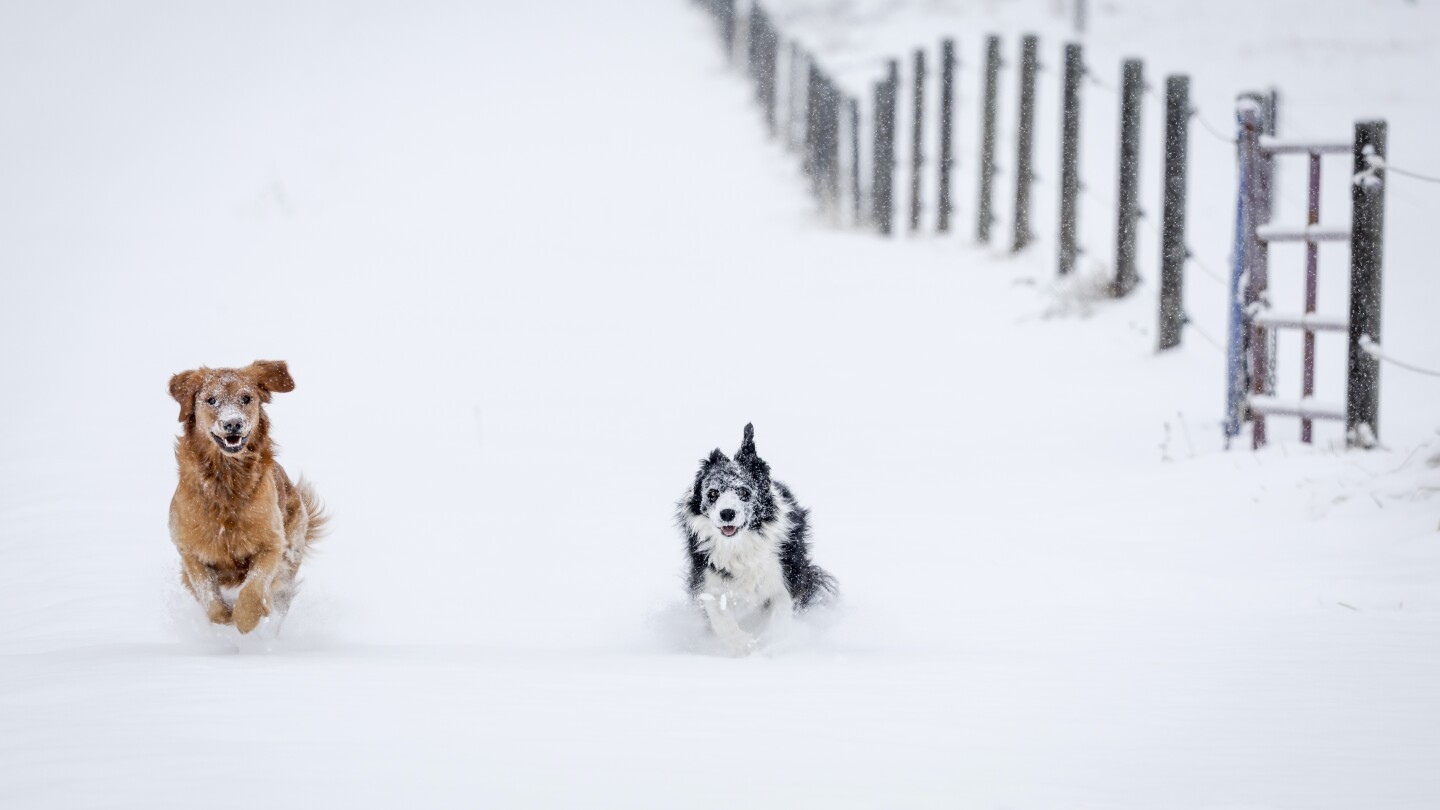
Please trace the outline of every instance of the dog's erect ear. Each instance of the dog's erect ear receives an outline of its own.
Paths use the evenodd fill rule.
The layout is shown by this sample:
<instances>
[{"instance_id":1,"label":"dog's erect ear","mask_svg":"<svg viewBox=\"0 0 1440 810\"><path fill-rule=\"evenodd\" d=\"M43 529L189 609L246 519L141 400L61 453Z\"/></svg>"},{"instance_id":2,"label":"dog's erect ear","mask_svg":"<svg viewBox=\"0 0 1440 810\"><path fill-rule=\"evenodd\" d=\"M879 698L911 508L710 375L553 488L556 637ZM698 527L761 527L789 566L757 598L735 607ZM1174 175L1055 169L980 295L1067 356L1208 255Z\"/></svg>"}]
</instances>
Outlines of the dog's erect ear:
<instances>
[{"instance_id":1,"label":"dog's erect ear","mask_svg":"<svg viewBox=\"0 0 1440 810\"><path fill-rule=\"evenodd\" d=\"M203 377L199 371L192 370L174 374L169 382L169 393L180 405L178 421L182 422L188 422L193 414L195 399L201 385Z\"/></svg>"},{"instance_id":2,"label":"dog's erect ear","mask_svg":"<svg viewBox=\"0 0 1440 810\"><path fill-rule=\"evenodd\" d=\"M770 471L768 464L758 456L755 446L753 424L747 424L745 428L741 447L735 456L735 462L750 473L755 479L756 483L762 486L768 486Z\"/></svg>"},{"instance_id":3,"label":"dog's erect ear","mask_svg":"<svg viewBox=\"0 0 1440 810\"><path fill-rule=\"evenodd\" d=\"M295 387L295 383L289 372L285 361L256 360L245 370L263 394L262 400L268 402L270 393L283 393L293 391Z\"/></svg>"},{"instance_id":4,"label":"dog's erect ear","mask_svg":"<svg viewBox=\"0 0 1440 810\"><path fill-rule=\"evenodd\" d=\"M754 440L754 434L753 423L747 423L744 429L742 443L740 448L736 455L736 459L737 463L745 463L741 459L757 456Z\"/></svg>"}]
</instances>

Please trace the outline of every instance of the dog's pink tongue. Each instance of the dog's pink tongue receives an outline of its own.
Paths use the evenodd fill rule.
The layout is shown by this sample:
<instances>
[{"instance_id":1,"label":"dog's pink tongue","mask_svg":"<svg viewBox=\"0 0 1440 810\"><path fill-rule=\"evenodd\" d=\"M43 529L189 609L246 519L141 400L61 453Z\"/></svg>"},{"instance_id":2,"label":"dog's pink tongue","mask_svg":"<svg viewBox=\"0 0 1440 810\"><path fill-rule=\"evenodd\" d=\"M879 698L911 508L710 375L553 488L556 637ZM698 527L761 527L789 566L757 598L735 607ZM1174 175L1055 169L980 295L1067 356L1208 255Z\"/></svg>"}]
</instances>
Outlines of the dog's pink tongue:
<instances>
[{"instance_id":1,"label":"dog's pink tongue","mask_svg":"<svg viewBox=\"0 0 1440 810\"><path fill-rule=\"evenodd\" d=\"M730 526L728 527L722 527L722 532L726 537L732 536L738 531L738 527Z\"/></svg>"}]
</instances>

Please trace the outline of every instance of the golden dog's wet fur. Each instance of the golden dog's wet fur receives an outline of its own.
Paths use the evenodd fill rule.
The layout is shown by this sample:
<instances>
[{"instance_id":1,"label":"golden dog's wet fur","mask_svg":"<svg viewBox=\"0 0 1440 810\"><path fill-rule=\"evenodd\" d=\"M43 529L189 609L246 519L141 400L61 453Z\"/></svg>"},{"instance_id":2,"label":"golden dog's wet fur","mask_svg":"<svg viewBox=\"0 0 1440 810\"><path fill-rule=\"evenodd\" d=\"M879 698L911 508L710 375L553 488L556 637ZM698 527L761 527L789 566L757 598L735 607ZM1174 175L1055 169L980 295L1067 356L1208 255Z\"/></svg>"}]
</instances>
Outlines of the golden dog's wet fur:
<instances>
[{"instance_id":1,"label":"golden dog's wet fur","mask_svg":"<svg viewBox=\"0 0 1440 810\"><path fill-rule=\"evenodd\" d=\"M262 406L273 394L292 391L295 384L284 361L258 361L239 369L200 369L178 373L171 378L168 391L179 403L184 432L175 445L180 479L170 507L170 532L182 560L182 579L215 624L234 624L241 633L248 633L273 611L282 617L292 594L296 574L310 543L321 535L326 518L312 489L303 480L293 485L281 466L273 460L275 448L269 437L270 422ZM241 448L230 453L223 449L222 411L233 424L244 424L248 432ZM226 589L234 592L233 603L227 600Z\"/></svg>"}]
</instances>

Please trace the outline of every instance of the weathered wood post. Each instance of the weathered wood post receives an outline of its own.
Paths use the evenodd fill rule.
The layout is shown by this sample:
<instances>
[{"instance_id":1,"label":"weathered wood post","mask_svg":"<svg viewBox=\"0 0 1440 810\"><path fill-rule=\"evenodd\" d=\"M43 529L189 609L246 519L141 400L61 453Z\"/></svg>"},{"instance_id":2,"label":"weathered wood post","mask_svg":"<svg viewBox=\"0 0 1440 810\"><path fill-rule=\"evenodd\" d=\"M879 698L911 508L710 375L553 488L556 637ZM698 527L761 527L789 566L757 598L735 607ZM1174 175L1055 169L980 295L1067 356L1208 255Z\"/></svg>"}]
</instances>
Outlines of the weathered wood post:
<instances>
[{"instance_id":1,"label":"weathered wood post","mask_svg":"<svg viewBox=\"0 0 1440 810\"><path fill-rule=\"evenodd\" d=\"M812 194L818 199L820 195L821 180L819 171L820 103L820 81L819 72L813 59L809 59L806 71L805 111L802 162L802 171L811 181Z\"/></svg>"},{"instance_id":2,"label":"weathered wood post","mask_svg":"<svg viewBox=\"0 0 1440 810\"><path fill-rule=\"evenodd\" d=\"M759 2L750 5L748 33L748 60L753 73L756 87L756 97L761 106L768 131L772 137L776 134L776 61L778 45L778 38Z\"/></svg>"},{"instance_id":3,"label":"weathered wood post","mask_svg":"<svg viewBox=\"0 0 1440 810\"><path fill-rule=\"evenodd\" d=\"M1257 206L1260 196L1261 152L1258 139L1262 131L1260 106L1243 96L1236 101L1238 180L1236 220L1229 293L1229 326L1227 344L1227 414L1224 426L1227 448L1230 440L1239 435L1244 421L1250 418L1246 398L1254 385L1253 365L1257 354L1253 351L1254 333L1246 313L1257 298L1257 255L1264 252L1255 235L1261 220ZM1256 425L1259 435L1251 434L1257 445L1263 442L1264 428L1263 419Z\"/></svg>"},{"instance_id":4,"label":"weathered wood post","mask_svg":"<svg viewBox=\"0 0 1440 810\"><path fill-rule=\"evenodd\" d=\"M833 81L828 75L822 74L821 78L822 96L822 148L820 158L822 173L825 208L833 218L838 219L840 209L839 202L839 145L840 123L840 95Z\"/></svg>"},{"instance_id":5,"label":"weathered wood post","mask_svg":"<svg viewBox=\"0 0 1440 810\"><path fill-rule=\"evenodd\" d=\"M793 150L801 145L800 139L803 135L802 126L804 85L808 77L804 69L804 55L798 43L791 41L789 51L789 86L787 102L788 112L785 144Z\"/></svg>"},{"instance_id":6,"label":"weathered wood post","mask_svg":"<svg viewBox=\"0 0 1440 810\"><path fill-rule=\"evenodd\" d=\"M1125 60L1121 96L1120 151L1118 167L1116 272L1112 286L1112 296L1119 298L1129 293L1139 281L1136 263L1136 241L1140 211L1138 199L1139 183L1140 112L1144 85L1142 63L1138 60Z\"/></svg>"},{"instance_id":7,"label":"weathered wood post","mask_svg":"<svg viewBox=\"0 0 1440 810\"><path fill-rule=\"evenodd\" d=\"M1166 119L1160 301L1159 350L1163 351L1180 345L1185 317L1183 309L1183 275L1187 252L1185 229L1186 215L1188 124L1190 116L1189 79L1182 74L1166 78Z\"/></svg>"},{"instance_id":8,"label":"weathered wood post","mask_svg":"<svg viewBox=\"0 0 1440 810\"><path fill-rule=\"evenodd\" d=\"M953 164L952 128L954 71L955 67L955 44L953 39L944 39L942 43L940 86L940 132L938 176L937 232L948 232L951 209L951 177Z\"/></svg>"},{"instance_id":9,"label":"weathered wood post","mask_svg":"<svg viewBox=\"0 0 1440 810\"><path fill-rule=\"evenodd\" d=\"M1074 270L1078 251L1078 199L1080 187L1079 170L1080 108L1080 88L1084 70L1081 45L1071 43L1066 46L1062 117L1061 174L1060 188L1058 273L1065 276Z\"/></svg>"},{"instance_id":10,"label":"weathered wood post","mask_svg":"<svg viewBox=\"0 0 1440 810\"><path fill-rule=\"evenodd\" d=\"M992 204L993 179L995 173L994 152L996 131L996 112L1000 58L1000 41L998 36L987 36L980 161L979 196L977 215L977 241L988 244L993 219Z\"/></svg>"},{"instance_id":11,"label":"weathered wood post","mask_svg":"<svg viewBox=\"0 0 1440 810\"><path fill-rule=\"evenodd\" d=\"M1012 252L1019 252L1029 245L1032 238L1029 213L1030 193L1033 176L1032 159L1038 39L1034 34L1022 37L1021 52L1019 113L1017 140L1016 173Z\"/></svg>"},{"instance_id":12,"label":"weathered wood post","mask_svg":"<svg viewBox=\"0 0 1440 810\"><path fill-rule=\"evenodd\" d=\"M923 163L923 113L924 85L926 69L923 49L917 49L914 54L913 99L911 165L910 232L919 231L921 214L921 171Z\"/></svg>"},{"instance_id":13,"label":"weathered wood post","mask_svg":"<svg viewBox=\"0 0 1440 810\"><path fill-rule=\"evenodd\" d=\"M876 85L876 124L875 129L872 192L872 213L877 230L883 235L891 234L893 213L892 201L894 161L894 123L898 86L898 63L894 60L889 60L887 78Z\"/></svg>"},{"instance_id":14,"label":"weathered wood post","mask_svg":"<svg viewBox=\"0 0 1440 810\"><path fill-rule=\"evenodd\" d=\"M860 182L861 172L860 164L859 121L860 117L858 99L851 97L848 101L850 128L850 180L852 199L852 223L858 227L862 224L862 194Z\"/></svg>"},{"instance_id":15,"label":"weathered wood post","mask_svg":"<svg viewBox=\"0 0 1440 810\"><path fill-rule=\"evenodd\" d=\"M1366 351L1367 346L1380 345L1385 173L1383 163L1386 153L1387 124L1383 120L1356 123L1353 156L1354 180L1352 184L1351 273L1346 422L1347 447L1371 448L1378 444L1379 358Z\"/></svg>"}]
</instances>

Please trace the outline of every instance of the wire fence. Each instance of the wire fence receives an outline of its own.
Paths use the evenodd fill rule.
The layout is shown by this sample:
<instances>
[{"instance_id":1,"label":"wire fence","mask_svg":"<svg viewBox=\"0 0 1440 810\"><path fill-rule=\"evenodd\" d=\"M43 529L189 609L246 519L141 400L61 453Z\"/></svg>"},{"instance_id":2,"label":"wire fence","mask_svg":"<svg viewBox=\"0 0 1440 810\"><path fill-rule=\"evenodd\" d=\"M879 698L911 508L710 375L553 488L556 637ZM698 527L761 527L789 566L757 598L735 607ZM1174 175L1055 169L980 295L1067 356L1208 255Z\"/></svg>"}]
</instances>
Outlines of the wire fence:
<instances>
[{"instance_id":1,"label":"wire fence","mask_svg":"<svg viewBox=\"0 0 1440 810\"><path fill-rule=\"evenodd\" d=\"M1307 150L1275 139L1277 92L1243 94L1237 101L1235 127L1222 126L1190 100L1188 75L1167 75L1163 87L1146 81L1140 60L1125 60L1117 84L1105 80L1085 62L1080 43L1066 43L1060 69L1046 71L1035 35L1021 36L1017 63L1003 61L1001 37L988 35L981 60L962 75L981 85L965 95L976 100L981 128L976 161L960 161L954 156L953 101L958 89L953 39L941 40L937 55L923 47L897 59L853 58L828 65L777 25L761 0L695 0L715 18L726 53L733 62L744 64L771 135L797 156L819 208L835 223L891 236L899 226L909 232L954 230L953 174L962 162L976 175L975 240L986 245L1000 237L1000 224L1008 227L1012 252L1031 249L1036 240L1030 208L1032 186L1039 180L1031 156L1037 74L1054 75L1062 84L1058 274L1073 273L1084 249L1076 222L1098 206L1115 212L1115 252L1112 262L1091 261L1092 268L1111 273L1110 295L1123 298L1138 285L1137 239L1142 232L1160 244L1159 350L1175 348L1187 331L1227 357L1227 373L1263 380L1274 375L1246 364L1253 346L1274 344L1273 332L1260 327L1259 318L1277 319L1264 296L1264 253L1271 239L1301 241L1312 258L1306 284L1313 284L1315 242L1337 237L1339 230L1317 229L1318 160L1321 152L1351 151L1349 145L1324 144L1311 148L1310 230L1291 232L1268 225L1275 199L1295 210L1308 207L1274 180L1275 155ZM1353 150L1360 170L1346 173L1370 208L1357 208L1352 259L1352 302L1365 297L1350 336L1351 365L1382 362L1437 377L1440 373L1384 355L1370 331L1378 332L1379 285L1359 291L1355 279L1378 279L1381 218L1366 212L1382 210L1386 175L1440 185L1440 176L1388 164L1384 152L1384 122L1378 122L1379 139L1363 143L1358 123ZM1223 270L1206 262L1186 239L1189 131L1194 128L1230 149L1238 165L1237 236L1226 252L1232 266ZM1081 87L1096 87L1120 113L1115 195L1089 183L1082 176L1079 144L1084 103ZM1147 215L1140 181L1141 119L1157 112L1164 123L1162 199L1158 216ZM1184 277L1191 269L1224 291L1230 327L1224 341L1200 326L1184 307ZM1013 129L997 127L1001 71L1020 92ZM1313 294L1304 315L1290 319L1306 334L1308 393L1310 349L1316 323L1332 324L1314 313ZM835 77L876 71L883 73L866 94L853 94ZM996 178L1004 174L1015 195L1011 206L996 198ZM1348 413L1348 429L1374 442L1373 412L1359 429ZM909 160L901 165L896 144L907 146ZM901 87L901 66L906 65L906 86ZM1226 417L1227 434L1236 415ZM937 213L923 220L922 209Z\"/></svg>"}]
</instances>

